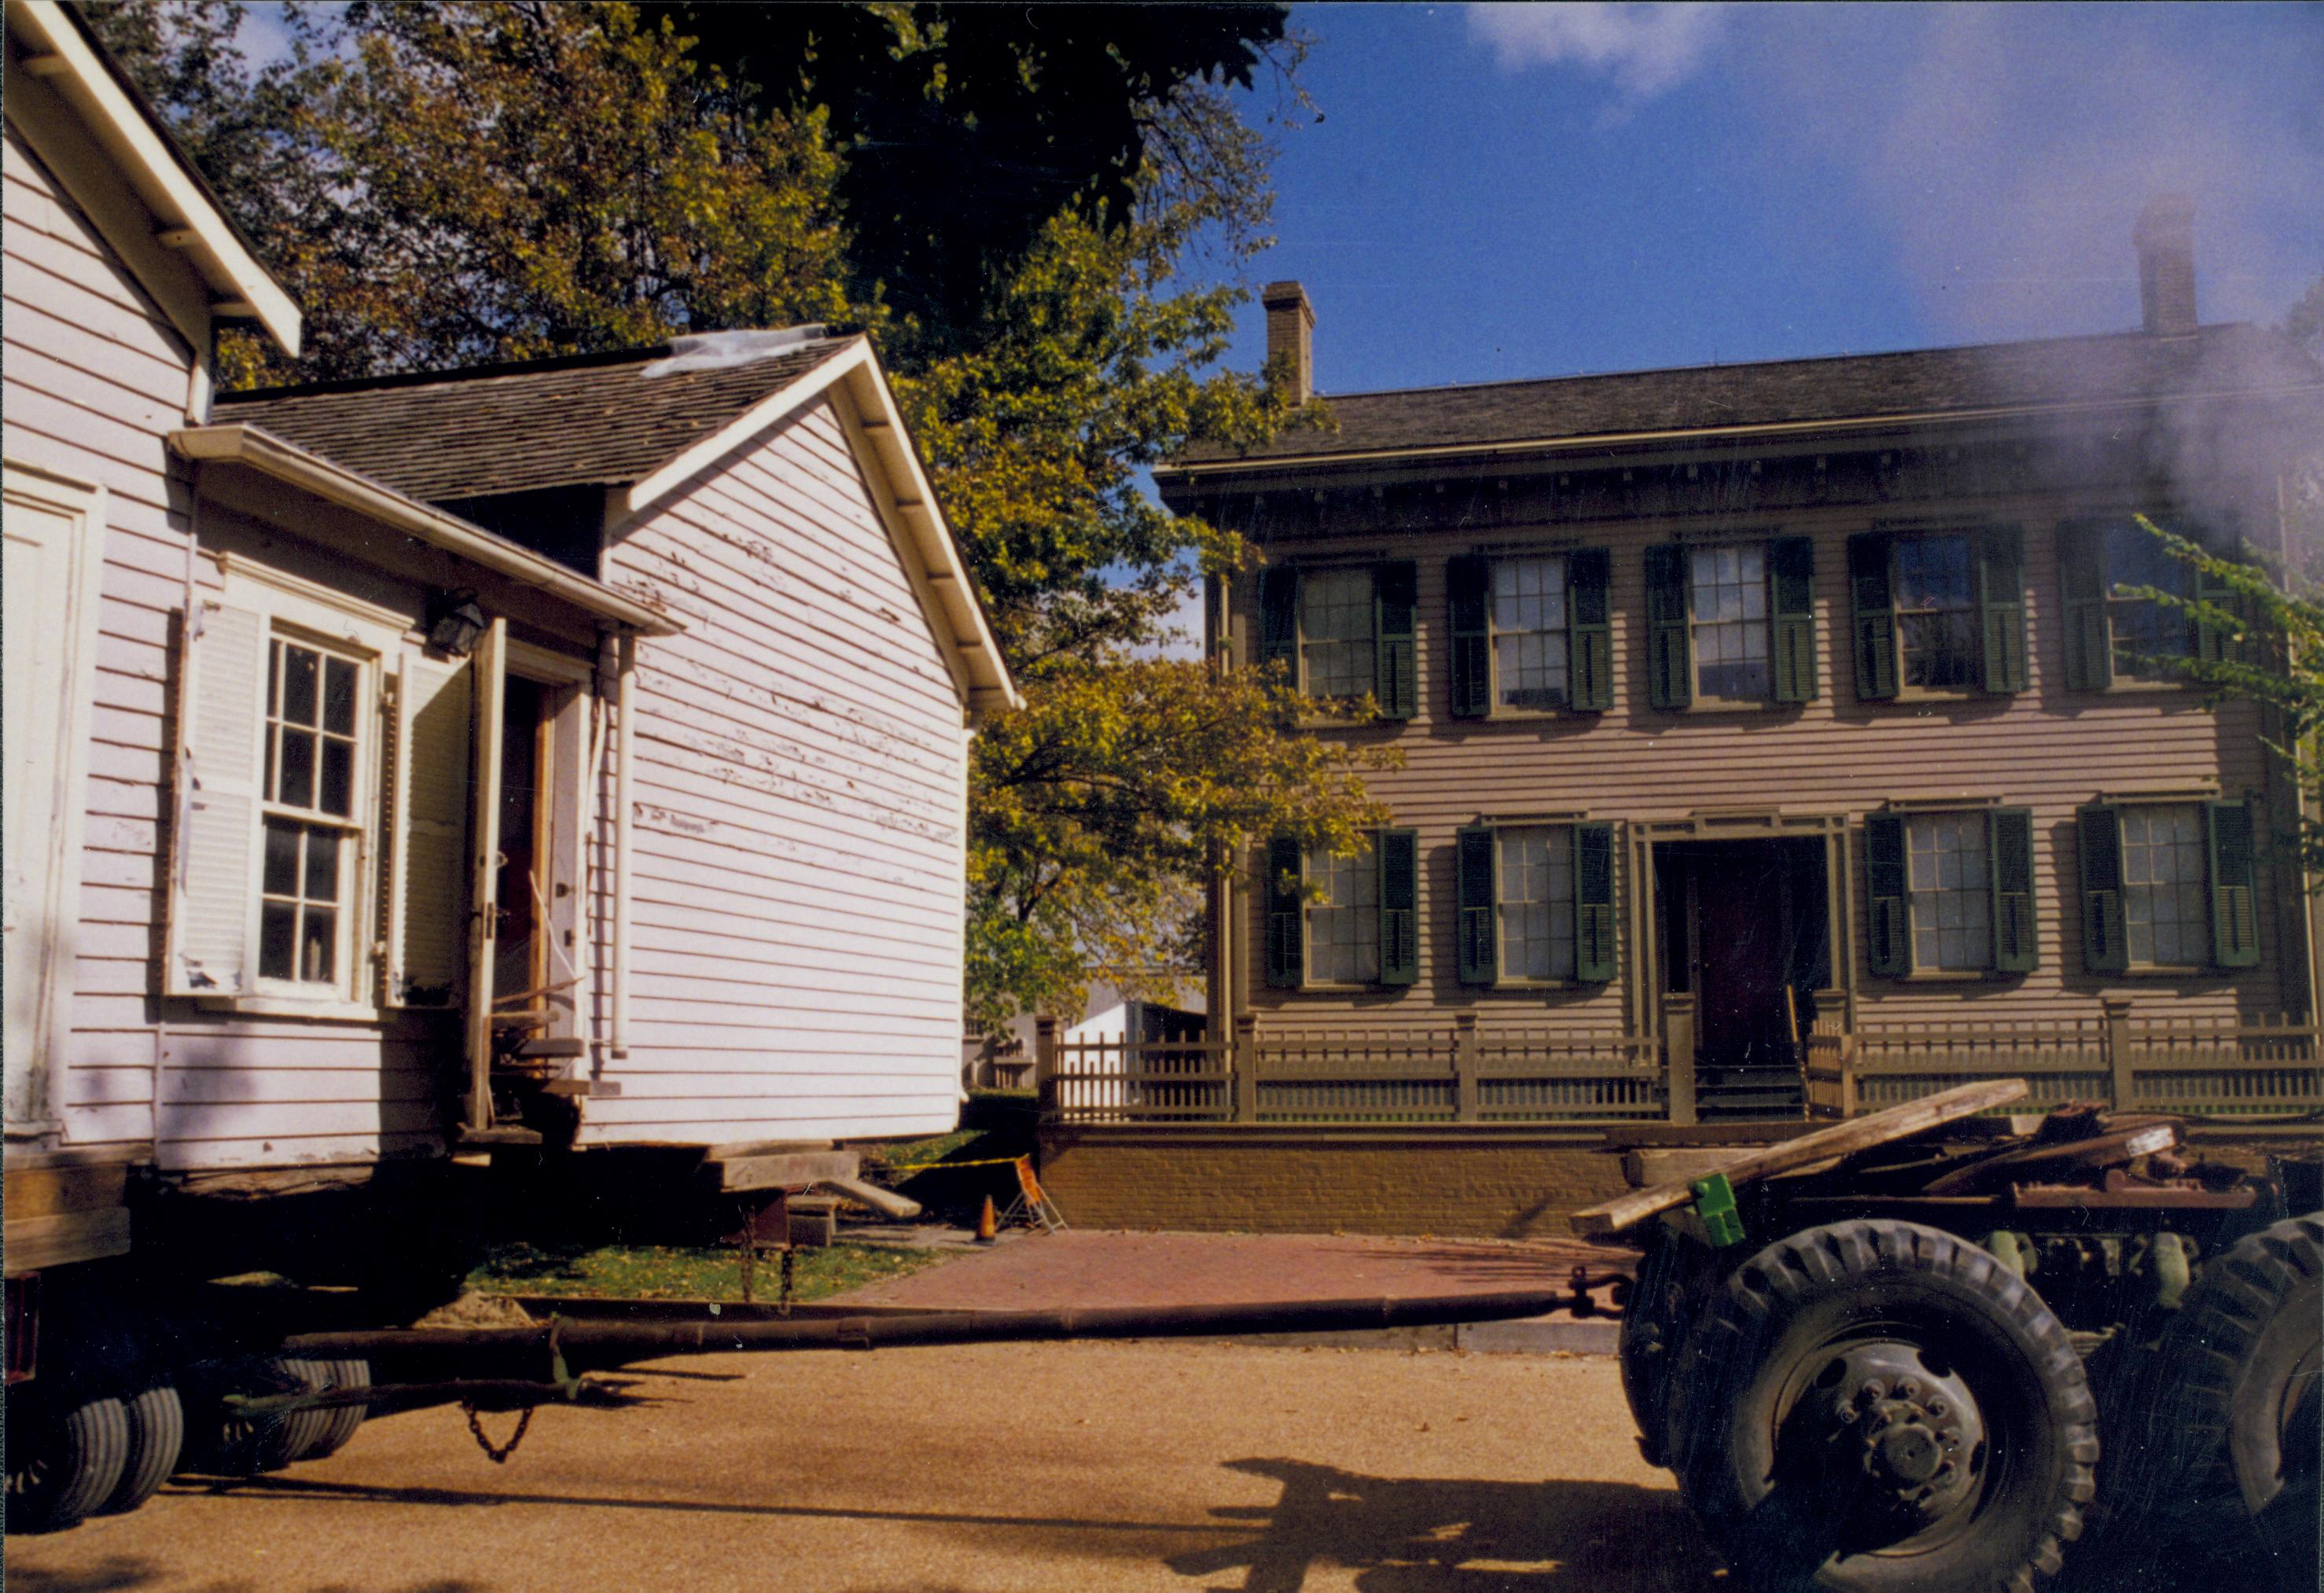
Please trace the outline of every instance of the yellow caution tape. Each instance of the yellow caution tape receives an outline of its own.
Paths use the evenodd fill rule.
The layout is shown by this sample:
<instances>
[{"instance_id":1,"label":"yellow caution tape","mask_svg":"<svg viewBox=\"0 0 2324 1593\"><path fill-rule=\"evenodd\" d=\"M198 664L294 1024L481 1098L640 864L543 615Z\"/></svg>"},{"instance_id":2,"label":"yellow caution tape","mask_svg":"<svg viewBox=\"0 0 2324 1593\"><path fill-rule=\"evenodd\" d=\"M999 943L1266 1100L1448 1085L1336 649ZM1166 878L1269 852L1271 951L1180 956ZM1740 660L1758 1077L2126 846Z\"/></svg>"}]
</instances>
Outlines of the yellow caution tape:
<instances>
[{"instance_id":1,"label":"yellow caution tape","mask_svg":"<svg viewBox=\"0 0 2324 1593\"><path fill-rule=\"evenodd\" d=\"M907 1172L936 1168L962 1168L1011 1165L1028 1161L1028 1157L1020 1156L960 1161L942 1161L917 1164L876 1164L881 1169L890 1172Z\"/></svg>"}]
</instances>

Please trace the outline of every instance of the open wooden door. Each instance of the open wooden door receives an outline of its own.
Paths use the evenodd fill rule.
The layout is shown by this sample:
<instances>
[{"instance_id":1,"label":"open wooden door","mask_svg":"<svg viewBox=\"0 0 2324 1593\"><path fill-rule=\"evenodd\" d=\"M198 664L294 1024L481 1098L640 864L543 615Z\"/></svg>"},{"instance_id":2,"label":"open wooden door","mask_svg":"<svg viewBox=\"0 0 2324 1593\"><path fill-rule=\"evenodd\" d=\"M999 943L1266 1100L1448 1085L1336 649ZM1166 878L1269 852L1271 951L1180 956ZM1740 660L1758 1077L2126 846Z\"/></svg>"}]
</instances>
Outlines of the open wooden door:
<instances>
[{"instance_id":1,"label":"open wooden door","mask_svg":"<svg viewBox=\"0 0 2324 1593\"><path fill-rule=\"evenodd\" d=\"M479 640L471 658L474 744L470 825L471 905L466 1054L470 1082L464 1123L473 1132L493 1128L490 1075L493 1059L494 984L499 911L501 783L504 717L504 677L508 642L505 619L494 619Z\"/></svg>"}]
</instances>

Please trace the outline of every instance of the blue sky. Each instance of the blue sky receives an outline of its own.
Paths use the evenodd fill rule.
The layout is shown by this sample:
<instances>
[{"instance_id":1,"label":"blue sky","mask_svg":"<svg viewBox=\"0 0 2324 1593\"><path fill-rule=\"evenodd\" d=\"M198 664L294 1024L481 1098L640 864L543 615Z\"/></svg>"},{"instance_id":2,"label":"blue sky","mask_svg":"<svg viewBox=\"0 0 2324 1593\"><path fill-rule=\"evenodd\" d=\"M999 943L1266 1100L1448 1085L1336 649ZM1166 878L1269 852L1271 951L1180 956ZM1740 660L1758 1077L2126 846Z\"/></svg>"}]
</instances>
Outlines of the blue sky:
<instances>
[{"instance_id":1,"label":"blue sky","mask_svg":"<svg viewBox=\"0 0 2324 1593\"><path fill-rule=\"evenodd\" d=\"M1248 108L1291 113L1276 166L1277 245L1250 266L1251 282L1297 277L1315 301L1317 385L1339 391L2126 329L2138 321L2131 221L2147 194L2173 188L2194 198L2202 318L2275 320L2324 262L2324 5L1788 6L1323 5L1297 7L1294 23L1314 41L1300 78L1322 120L1301 115L1267 84ZM1247 309L1232 362L1249 369L1264 356L1257 305Z\"/></svg>"}]
</instances>

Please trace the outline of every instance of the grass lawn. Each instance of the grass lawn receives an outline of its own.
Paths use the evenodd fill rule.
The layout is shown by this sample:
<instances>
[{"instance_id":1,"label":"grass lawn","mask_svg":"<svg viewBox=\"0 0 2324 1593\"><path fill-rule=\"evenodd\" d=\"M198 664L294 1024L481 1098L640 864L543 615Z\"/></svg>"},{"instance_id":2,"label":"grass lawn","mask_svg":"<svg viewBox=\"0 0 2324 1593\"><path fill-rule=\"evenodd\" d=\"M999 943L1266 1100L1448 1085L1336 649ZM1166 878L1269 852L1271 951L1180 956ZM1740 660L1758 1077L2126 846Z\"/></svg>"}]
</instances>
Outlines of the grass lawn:
<instances>
[{"instance_id":1,"label":"grass lawn","mask_svg":"<svg viewBox=\"0 0 2324 1593\"><path fill-rule=\"evenodd\" d=\"M470 1286L489 1294L741 1302L740 1256L731 1248L624 1245L557 1248L515 1243L497 1247L469 1278ZM844 1243L797 1251L793 1300L813 1302L862 1285L914 1272L949 1257L946 1252L896 1249ZM779 1260L770 1256L757 1267L754 1293L760 1303L774 1303L779 1296Z\"/></svg>"}]
</instances>

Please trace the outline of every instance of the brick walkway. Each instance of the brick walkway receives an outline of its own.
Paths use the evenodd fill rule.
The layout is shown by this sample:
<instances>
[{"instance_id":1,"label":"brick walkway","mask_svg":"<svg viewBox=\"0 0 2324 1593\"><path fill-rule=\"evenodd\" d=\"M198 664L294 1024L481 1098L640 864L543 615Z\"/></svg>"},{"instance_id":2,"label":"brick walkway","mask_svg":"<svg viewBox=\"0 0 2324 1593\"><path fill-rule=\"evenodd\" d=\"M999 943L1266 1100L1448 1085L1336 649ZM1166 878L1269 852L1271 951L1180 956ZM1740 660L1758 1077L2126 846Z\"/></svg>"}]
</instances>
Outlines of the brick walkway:
<instances>
[{"instance_id":1,"label":"brick walkway","mask_svg":"<svg viewBox=\"0 0 2324 1593\"><path fill-rule=\"evenodd\" d=\"M1069 1230L1053 1235L1012 1235L993 1248L908 1276L865 1286L844 1296L849 1301L936 1308L990 1309L1245 1303L1274 1300L1405 1297L1476 1294L1563 1284L1575 1264L1588 1264L1593 1272L1627 1269L1630 1255L1574 1242L1448 1240L1333 1236L1257 1235Z\"/></svg>"}]
</instances>

